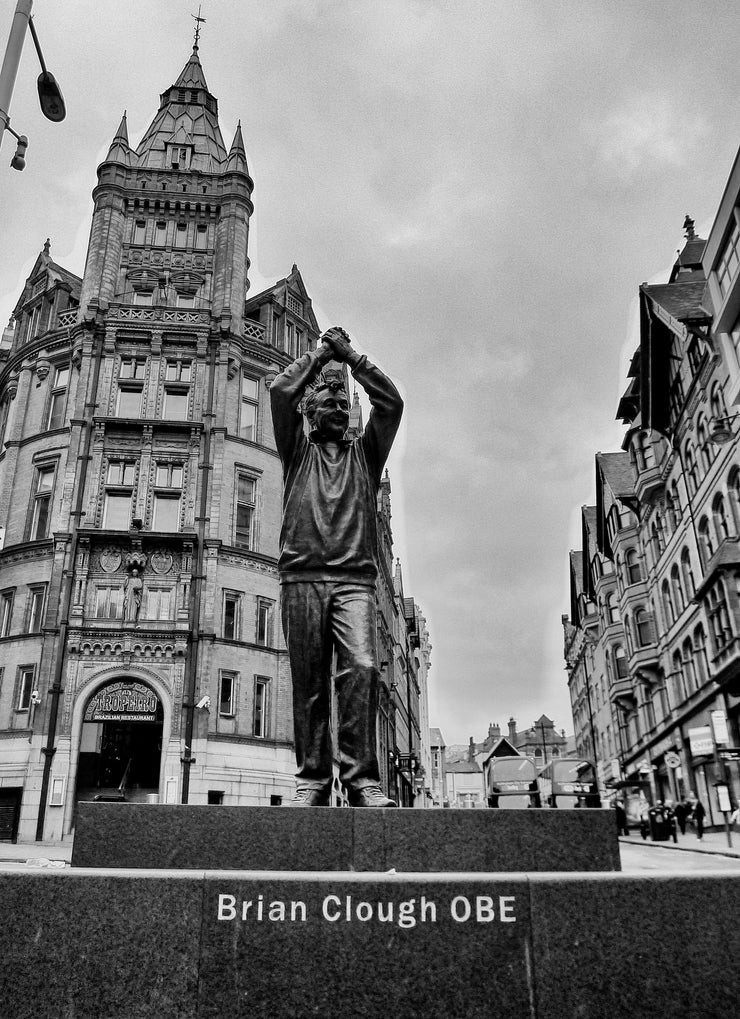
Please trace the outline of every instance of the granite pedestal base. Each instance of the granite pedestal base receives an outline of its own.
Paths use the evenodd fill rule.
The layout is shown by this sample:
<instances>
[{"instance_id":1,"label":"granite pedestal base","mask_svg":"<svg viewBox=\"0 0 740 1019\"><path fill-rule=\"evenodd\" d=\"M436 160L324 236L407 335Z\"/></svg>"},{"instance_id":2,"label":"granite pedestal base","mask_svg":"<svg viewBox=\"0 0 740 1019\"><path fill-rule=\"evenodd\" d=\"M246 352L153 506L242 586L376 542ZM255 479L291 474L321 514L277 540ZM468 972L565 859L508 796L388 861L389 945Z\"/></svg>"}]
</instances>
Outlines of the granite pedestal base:
<instances>
[{"instance_id":1,"label":"granite pedestal base","mask_svg":"<svg viewBox=\"0 0 740 1019\"><path fill-rule=\"evenodd\" d=\"M429 872L615 871L620 869L617 830L612 810L424 810L245 807L98 803L79 803L72 858L72 866L132 868L270 870L280 871Z\"/></svg>"},{"instance_id":2,"label":"granite pedestal base","mask_svg":"<svg viewBox=\"0 0 740 1019\"><path fill-rule=\"evenodd\" d=\"M16 1019L296 1019L340 1015L349 1019L418 1019L421 1014L457 1019L575 1019L640 1019L671 1016L709 1019L736 1015L740 985L737 968L740 879L720 874L675 878L638 878L621 874L355 874L244 872L128 872L73 869L63 872L0 873L0 957L0 1016Z\"/></svg>"}]
</instances>

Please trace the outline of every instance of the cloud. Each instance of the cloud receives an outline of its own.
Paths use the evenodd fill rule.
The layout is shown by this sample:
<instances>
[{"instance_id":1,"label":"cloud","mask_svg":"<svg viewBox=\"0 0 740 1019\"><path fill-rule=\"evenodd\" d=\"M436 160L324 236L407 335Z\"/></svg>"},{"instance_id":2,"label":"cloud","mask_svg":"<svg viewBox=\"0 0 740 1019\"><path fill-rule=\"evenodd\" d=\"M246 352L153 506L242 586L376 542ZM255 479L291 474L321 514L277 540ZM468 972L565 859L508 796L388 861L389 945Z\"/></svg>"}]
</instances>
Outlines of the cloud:
<instances>
[{"instance_id":1,"label":"cloud","mask_svg":"<svg viewBox=\"0 0 740 1019\"><path fill-rule=\"evenodd\" d=\"M592 127L598 160L619 178L628 180L647 170L651 176L667 167L677 167L686 163L688 138L695 145L706 131L706 119L696 114L688 116L679 98L674 99L664 94L637 93L630 96L621 107L606 114L604 120Z\"/></svg>"}]
</instances>

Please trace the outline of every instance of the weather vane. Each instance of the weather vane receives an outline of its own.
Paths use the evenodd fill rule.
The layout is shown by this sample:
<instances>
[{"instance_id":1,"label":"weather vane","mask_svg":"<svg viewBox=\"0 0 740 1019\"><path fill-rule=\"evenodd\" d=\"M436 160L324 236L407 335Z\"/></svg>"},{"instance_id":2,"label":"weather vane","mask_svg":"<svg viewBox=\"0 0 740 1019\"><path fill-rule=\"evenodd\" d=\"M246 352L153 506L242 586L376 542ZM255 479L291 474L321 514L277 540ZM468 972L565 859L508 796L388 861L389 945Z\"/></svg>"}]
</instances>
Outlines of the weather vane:
<instances>
[{"instance_id":1,"label":"weather vane","mask_svg":"<svg viewBox=\"0 0 740 1019\"><path fill-rule=\"evenodd\" d=\"M194 49L198 49L198 45L200 32L200 24L206 22L205 18L201 17L201 5L199 5L198 15L191 15L194 19L196 23L194 45Z\"/></svg>"}]
</instances>

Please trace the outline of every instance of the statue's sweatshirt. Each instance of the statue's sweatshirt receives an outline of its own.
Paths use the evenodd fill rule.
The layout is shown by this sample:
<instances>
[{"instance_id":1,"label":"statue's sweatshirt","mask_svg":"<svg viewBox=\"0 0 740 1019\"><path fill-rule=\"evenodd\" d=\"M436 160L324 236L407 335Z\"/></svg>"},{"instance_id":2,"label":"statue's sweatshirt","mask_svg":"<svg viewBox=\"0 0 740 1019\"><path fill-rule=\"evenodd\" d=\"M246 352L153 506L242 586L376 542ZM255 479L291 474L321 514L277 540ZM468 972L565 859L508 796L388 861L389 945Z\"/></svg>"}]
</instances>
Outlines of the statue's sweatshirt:
<instances>
[{"instance_id":1,"label":"statue's sweatshirt","mask_svg":"<svg viewBox=\"0 0 740 1019\"><path fill-rule=\"evenodd\" d=\"M368 395L372 409L361 437L333 443L329 450L312 434L306 437L299 405L307 388L319 375L323 362L316 351L310 351L293 362L273 381L270 391L275 438L284 473L283 515L278 566L280 583L307 581L349 581L373 586L377 575L377 544L376 501L383 468L402 417L403 402L393 382L363 356L358 356L352 366L352 374Z\"/></svg>"}]
</instances>

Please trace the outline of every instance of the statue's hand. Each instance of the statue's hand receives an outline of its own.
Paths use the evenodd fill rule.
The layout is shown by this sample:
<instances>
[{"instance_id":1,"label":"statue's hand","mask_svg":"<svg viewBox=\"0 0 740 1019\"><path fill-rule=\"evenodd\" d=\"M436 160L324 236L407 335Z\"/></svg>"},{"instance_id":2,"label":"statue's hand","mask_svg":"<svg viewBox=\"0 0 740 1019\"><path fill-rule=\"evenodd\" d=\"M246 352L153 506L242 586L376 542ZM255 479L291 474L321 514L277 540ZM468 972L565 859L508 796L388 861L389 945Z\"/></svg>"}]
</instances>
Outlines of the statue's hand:
<instances>
[{"instance_id":1,"label":"statue's hand","mask_svg":"<svg viewBox=\"0 0 740 1019\"><path fill-rule=\"evenodd\" d=\"M354 353L354 351L349 341L349 337L345 330L340 327L332 327L322 335L322 341L332 348L334 357L337 361L344 362Z\"/></svg>"}]
</instances>

